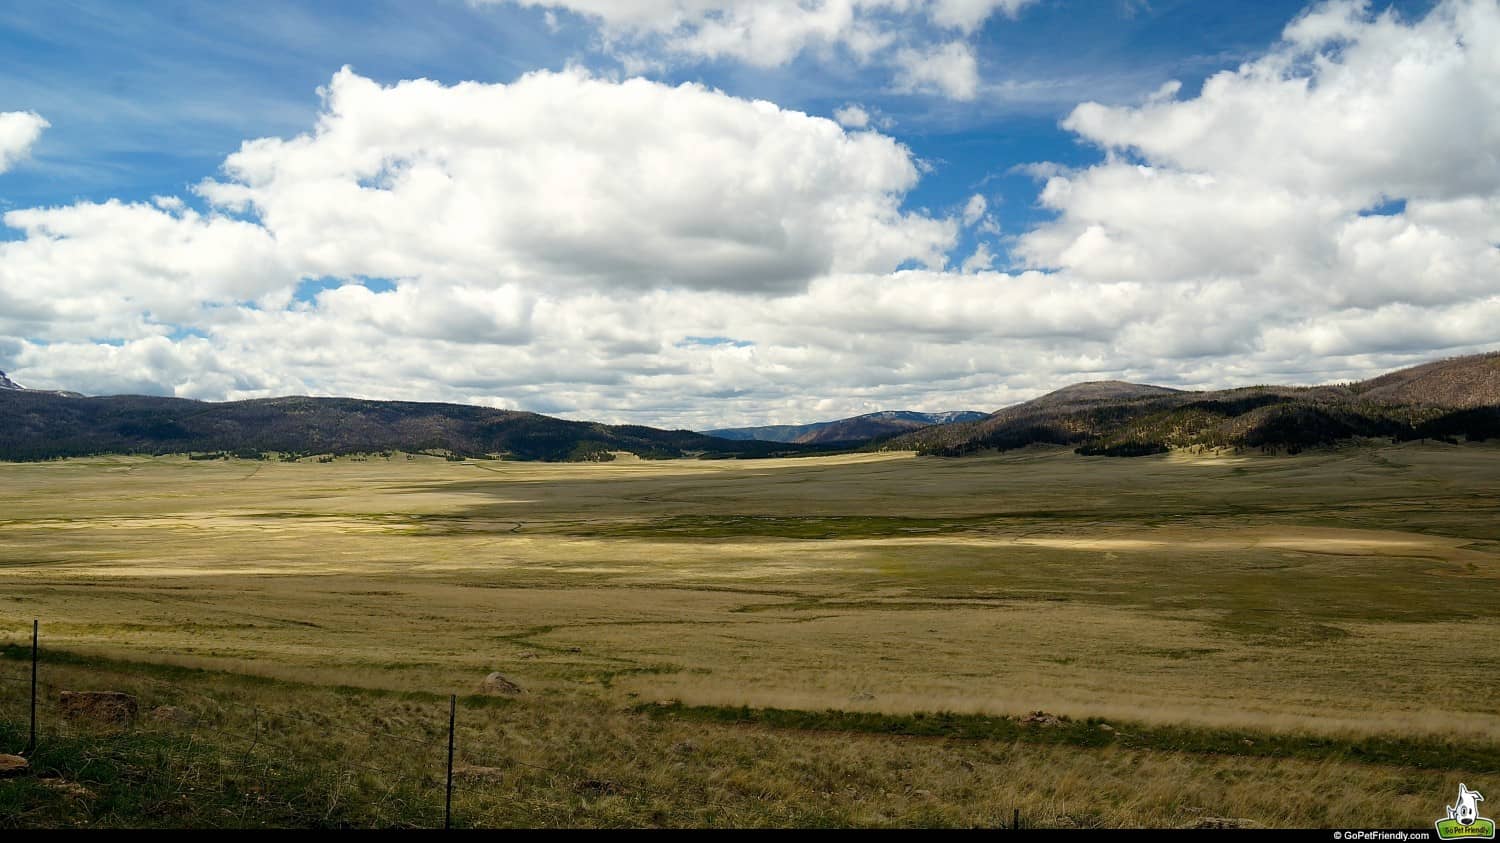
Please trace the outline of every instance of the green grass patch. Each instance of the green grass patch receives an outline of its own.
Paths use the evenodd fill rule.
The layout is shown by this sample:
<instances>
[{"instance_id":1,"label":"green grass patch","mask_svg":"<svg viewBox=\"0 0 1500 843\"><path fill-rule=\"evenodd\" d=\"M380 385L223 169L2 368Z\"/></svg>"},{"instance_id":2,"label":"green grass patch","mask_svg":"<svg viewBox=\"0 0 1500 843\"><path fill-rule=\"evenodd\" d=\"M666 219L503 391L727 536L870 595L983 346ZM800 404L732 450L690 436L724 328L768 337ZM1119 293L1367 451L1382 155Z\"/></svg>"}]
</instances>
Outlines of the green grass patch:
<instances>
[{"instance_id":1,"label":"green grass patch","mask_svg":"<svg viewBox=\"0 0 1500 843\"><path fill-rule=\"evenodd\" d=\"M136 677L160 683L180 683L187 687L196 687L198 683L207 683L221 692L236 685L246 688L271 689L317 689L348 696L397 699L418 702L447 702L448 695L428 691L375 688L342 684L318 684L230 671L153 662L128 660L45 647L39 657L39 671L43 672L42 682L48 681L45 671L50 666L63 666L96 671L127 682ZM0 643L0 659L30 663L31 653L30 644ZM477 700L484 704L505 701L477 695L459 698Z\"/></svg>"},{"instance_id":2,"label":"green grass patch","mask_svg":"<svg viewBox=\"0 0 1500 843\"><path fill-rule=\"evenodd\" d=\"M1500 772L1500 745L1390 737L1351 739L1292 734L1250 733L1236 731L1110 722L1095 717L1084 720L1057 718L1056 722L1031 723L1022 718L950 713L892 714L835 710L816 711L784 709L647 703L635 709L657 718L676 718L695 722L759 726L781 730L860 733L948 739L963 741L995 741L1091 747L1119 746L1131 749L1249 757L1319 759L1431 769L1453 769L1486 773Z\"/></svg>"},{"instance_id":3,"label":"green grass patch","mask_svg":"<svg viewBox=\"0 0 1500 843\"><path fill-rule=\"evenodd\" d=\"M359 780L338 767L338 759L290 758L268 746L226 744L187 733L132 731L113 733L45 734L31 758L32 773L0 782L0 828L95 827L163 828L224 828L269 827L334 828L433 825L441 822L440 808L428 787ZM0 746L26 741L23 725L0 721ZM351 796L372 787L383 794L383 799Z\"/></svg>"}]
</instances>

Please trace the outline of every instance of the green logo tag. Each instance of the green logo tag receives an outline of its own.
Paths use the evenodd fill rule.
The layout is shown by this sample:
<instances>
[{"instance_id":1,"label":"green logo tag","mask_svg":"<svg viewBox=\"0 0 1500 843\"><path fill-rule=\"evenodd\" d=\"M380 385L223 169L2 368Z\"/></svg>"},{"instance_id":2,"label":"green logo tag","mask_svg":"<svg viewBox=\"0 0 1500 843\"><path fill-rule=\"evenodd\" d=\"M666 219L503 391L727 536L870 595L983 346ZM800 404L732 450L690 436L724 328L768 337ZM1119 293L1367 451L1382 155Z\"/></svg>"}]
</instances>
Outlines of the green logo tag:
<instances>
[{"instance_id":1,"label":"green logo tag","mask_svg":"<svg viewBox=\"0 0 1500 843\"><path fill-rule=\"evenodd\" d=\"M1478 803L1485 800L1481 793L1467 789L1466 784L1460 783L1458 797L1454 804L1447 807L1447 817L1436 821L1435 826L1440 840L1493 840L1495 836L1495 824L1493 820L1478 815Z\"/></svg>"}]
</instances>

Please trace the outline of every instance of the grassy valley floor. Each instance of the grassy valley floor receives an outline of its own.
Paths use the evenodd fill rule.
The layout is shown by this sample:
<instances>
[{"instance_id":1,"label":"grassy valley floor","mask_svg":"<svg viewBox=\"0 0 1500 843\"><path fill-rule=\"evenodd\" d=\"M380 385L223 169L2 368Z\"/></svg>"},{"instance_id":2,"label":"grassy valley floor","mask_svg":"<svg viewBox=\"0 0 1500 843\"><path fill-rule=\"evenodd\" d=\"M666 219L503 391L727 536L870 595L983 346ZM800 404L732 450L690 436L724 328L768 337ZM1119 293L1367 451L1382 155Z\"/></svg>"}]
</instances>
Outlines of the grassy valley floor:
<instances>
[{"instance_id":1,"label":"grassy valley floor","mask_svg":"<svg viewBox=\"0 0 1500 843\"><path fill-rule=\"evenodd\" d=\"M38 776L0 782L0 824L440 825L448 694L461 694L456 819L463 825L1002 825L1014 819L1045 826L1182 825L1228 816L1266 825L1429 826L1458 786L1500 782L1500 678L1487 669L1500 626L1500 448L1414 444L1357 446L1289 457L1172 454L1132 459L1086 458L1055 448L949 460L885 454L761 461L685 461L547 465L402 457L295 463L114 458L0 466L0 641L22 642L42 619L48 687L131 690L144 706L135 728L113 731L61 718L47 695ZM19 748L27 654L12 648L0 662L0 752ZM526 690L516 698L474 694L487 673L498 670Z\"/></svg>"}]
</instances>

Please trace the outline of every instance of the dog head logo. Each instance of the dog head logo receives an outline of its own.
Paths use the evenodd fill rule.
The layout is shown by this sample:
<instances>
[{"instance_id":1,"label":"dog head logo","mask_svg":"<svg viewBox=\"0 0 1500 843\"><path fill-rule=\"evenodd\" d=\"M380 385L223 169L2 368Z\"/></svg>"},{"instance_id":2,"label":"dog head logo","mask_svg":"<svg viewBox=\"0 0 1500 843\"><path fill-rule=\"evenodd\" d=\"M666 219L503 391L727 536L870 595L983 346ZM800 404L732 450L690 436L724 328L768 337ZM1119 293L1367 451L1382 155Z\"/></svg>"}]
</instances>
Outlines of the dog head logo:
<instances>
[{"instance_id":1,"label":"dog head logo","mask_svg":"<svg viewBox=\"0 0 1500 843\"><path fill-rule=\"evenodd\" d=\"M1466 784L1460 783L1457 800L1446 808L1447 817L1437 821L1436 826L1439 838L1443 840L1470 839L1494 839L1495 826L1492 820L1479 816L1479 803L1485 800L1480 792L1468 789Z\"/></svg>"},{"instance_id":2,"label":"dog head logo","mask_svg":"<svg viewBox=\"0 0 1500 843\"><path fill-rule=\"evenodd\" d=\"M1484 801L1484 797L1479 792L1469 790L1464 783L1460 783L1458 798L1454 805L1447 807L1448 818L1456 820L1462 826L1472 826L1478 817L1478 802Z\"/></svg>"}]
</instances>

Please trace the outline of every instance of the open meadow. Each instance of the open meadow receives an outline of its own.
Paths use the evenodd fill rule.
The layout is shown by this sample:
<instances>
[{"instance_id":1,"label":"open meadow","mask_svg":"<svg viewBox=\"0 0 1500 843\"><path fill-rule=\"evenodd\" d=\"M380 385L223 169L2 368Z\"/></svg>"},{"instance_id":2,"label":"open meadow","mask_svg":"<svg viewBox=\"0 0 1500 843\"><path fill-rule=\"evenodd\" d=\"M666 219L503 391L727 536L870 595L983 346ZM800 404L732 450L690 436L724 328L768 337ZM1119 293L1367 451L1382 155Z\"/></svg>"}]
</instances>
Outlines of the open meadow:
<instances>
[{"instance_id":1,"label":"open meadow","mask_svg":"<svg viewBox=\"0 0 1500 843\"><path fill-rule=\"evenodd\" d=\"M786 459L541 464L392 455L326 463L117 457L0 465L0 639L12 642L0 669L12 681L28 676L31 618L42 620L45 679L54 686L128 690L214 730L203 734L150 721L127 733L83 734L54 717L57 776L85 786L88 796L31 783L0 783L0 813L33 824L441 824L439 775L450 693L460 694L460 758L472 768L453 799L458 824L1000 825L1018 813L1031 825L1182 825L1227 816L1267 825L1429 826L1461 780L1482 792L1500 781L1500 447L1366 444L1288 457L1187 453L1118 460L1044 448L948 460L897 453ZM285 742L250 785L239 750L214 742L270 714L276 726L258 748ZM5 741L24 740L24 685L0 681ZM409 773L410 791L383 786L377 771L330 780L342 760ZM525 690L518 696L478 696L479 682L496 670ZM416 746L370 738L372 728Z\"/></svg>"}]
</instances>

